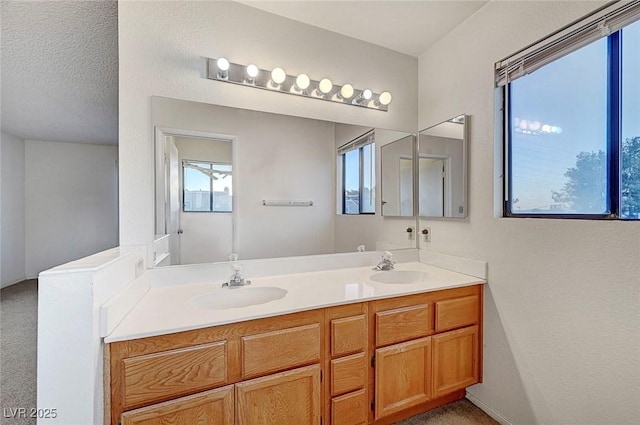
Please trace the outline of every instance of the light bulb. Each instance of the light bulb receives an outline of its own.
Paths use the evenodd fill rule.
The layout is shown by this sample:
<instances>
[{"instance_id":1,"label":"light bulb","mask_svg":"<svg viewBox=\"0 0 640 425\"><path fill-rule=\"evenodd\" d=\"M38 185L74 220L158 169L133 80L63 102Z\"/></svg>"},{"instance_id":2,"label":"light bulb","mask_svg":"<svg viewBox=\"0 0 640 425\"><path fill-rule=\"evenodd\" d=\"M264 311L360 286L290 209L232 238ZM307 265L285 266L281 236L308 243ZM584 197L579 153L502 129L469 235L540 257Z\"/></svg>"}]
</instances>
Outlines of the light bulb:
<instances>
[{"instance_id":1,"label":"light bulb","mask_svg":"<svg viewBox=\"0 0 640 425\"><path fill-rule=\"evenodd\" d=\"M340 91L340 96L345 99L348 99L352 97L354 93L354 89L352 85L348 84L344 84L346 85L343 85Z\"/></svg>"},{"instance_id":2,"label":"light bulb","mask_svg":"<svg viewBox=\"0 0 640 425\"><path fill-rule=\"evenodd\" d=\"M360 92L360 93L352 102L352 104L361 105L363 105L367 103L371 98L373 94L371 90L369 89L365 89Z\"/></svg>"},{"instance_id":3,"label":"light bulb","mask_svg":"<svg viewBox=\"0 0 640 425\"><path fill-rule=\"evenodd\" d=\"M228 71L230 64L228 60L226 58L222 57L217 60L216 64L219 70L224 71Z\"/></svg>"},{"instance_id":4,"label":"light bulb","mask_svg":"<svg viewBox=\"0 0 640 425\"><path fill-rule=\"evenodd\" d=\"M324 78L320 80L318 87L318 89L321 93L326 94L330 93L333 87L333 84L331 80L327 78Z\"/></svg>"},{"instance_id":5,"label":"light bulb","mask_svg":"<svg viewBox=\"0 0 640 425\"><path fill-rule=\"evenodd\" d=\"M309 87L310 83L310 79L308 75L303 73L304 74L299 74L296 79L296 85L299 89L303 91L307 89Z\"/></svg>"},{"instance_id":6,"label":"light bulb","mask_svg":"<svg viewBox=\"0 0 640 425\"><path fill-rule=\"evenodd\" d=\"M390 92L386 91L383 91L379 96L378 101L381 105L385 105L385 106L390 104L392 100L392 96Z\"/></svg>"},{"instance_id":7,"label":"light bulb","mask_svg":"<svg viewBox=\"0 0 640 425\"><path fill-rule=\"evenodd\" d=\"M255 78L258 75L259 71L258 67L257 66L253 64L249 64L248 66L247 64L246 71L247 75L251 78Z\"/></svg>"},{"instance_id":8,"label":"light bulb","mask_svg":"<svg viewBox=\"0 0 640 425\"><path fill-rule=\"evenodd\" d=\"M281 68L277 67L272 70L271 75L271 80L277 85L279 85L283 83L286 79L286 75L285 71Z\"/></svg>"},{"instance_id":9,"label":"light bulb","mask_svg":"<svg viewBox=\"0 0 640 425\"><path fill-rule=\"evenodd\" d=\"M228 77L228 72L230 65L229 61L226 58L222 57L218 59L217 58L216 65L218 69L217 76L217 77L221 79L227 79Z\"/></svg>"}]
</instances>

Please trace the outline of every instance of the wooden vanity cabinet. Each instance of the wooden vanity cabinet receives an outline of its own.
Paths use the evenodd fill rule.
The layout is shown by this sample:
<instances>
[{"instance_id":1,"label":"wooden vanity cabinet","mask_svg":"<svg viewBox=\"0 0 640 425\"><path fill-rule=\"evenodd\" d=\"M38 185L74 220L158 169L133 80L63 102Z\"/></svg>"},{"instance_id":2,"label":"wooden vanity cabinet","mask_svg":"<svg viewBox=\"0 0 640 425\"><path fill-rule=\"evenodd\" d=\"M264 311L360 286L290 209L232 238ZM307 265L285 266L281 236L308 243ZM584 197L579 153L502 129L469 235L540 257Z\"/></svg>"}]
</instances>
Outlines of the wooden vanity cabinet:
<instances>
[{"instance_id":1,"label":"wooden vanity cabinet","mask_svg":"<svg viewBox=\"0 0 640 425\"><path fill-rule=\"evenodd\" d=\"M338 306L140 339L110 343L105 350L105 425L189 425L199 423L211 425L386 425L464 397L466 387L482 380L482 284L465 287Z\"/></svg>"}]
</instances>

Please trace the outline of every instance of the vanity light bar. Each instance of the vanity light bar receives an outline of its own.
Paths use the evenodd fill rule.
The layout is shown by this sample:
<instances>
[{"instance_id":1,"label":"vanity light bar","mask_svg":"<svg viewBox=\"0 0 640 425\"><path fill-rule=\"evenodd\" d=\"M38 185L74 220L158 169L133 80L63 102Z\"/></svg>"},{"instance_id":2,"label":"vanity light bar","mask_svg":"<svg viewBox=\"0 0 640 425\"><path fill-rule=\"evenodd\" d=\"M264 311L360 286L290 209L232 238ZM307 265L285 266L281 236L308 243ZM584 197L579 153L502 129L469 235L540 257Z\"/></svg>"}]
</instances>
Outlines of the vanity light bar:
<instances>
[{"instance_id":1,"label":"vanity light bar","mask_svg":"<svg viewBox=\"0 0 640 425\"><path fill-rule=\"evenodd\" d=\"M213 80L220 81L300 96L373 109L388 112L388 106L392 99L391 93L387 91L377 94L368 89L355 89L349 83L342 86L334 84L327 77L320 80L312 80L307 74L289 75L281 68L275 68L271 70L260 69L255 64L244 65L232 63L225 58L207 58L207 78Z\"/></svg>"}]
</instances>

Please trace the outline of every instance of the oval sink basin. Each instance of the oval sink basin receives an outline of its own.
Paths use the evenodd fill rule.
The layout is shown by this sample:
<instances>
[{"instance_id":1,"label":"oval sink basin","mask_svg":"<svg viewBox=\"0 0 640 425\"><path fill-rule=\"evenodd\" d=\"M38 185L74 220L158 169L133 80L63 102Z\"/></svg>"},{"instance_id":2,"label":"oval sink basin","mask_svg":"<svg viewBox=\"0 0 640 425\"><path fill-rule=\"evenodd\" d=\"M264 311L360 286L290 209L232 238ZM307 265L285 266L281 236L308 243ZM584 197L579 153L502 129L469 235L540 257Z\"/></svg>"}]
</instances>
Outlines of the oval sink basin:
<instances>
[{"instance_id":1,"label":"oval sink basin","mask_svg":"<svg viewBox=\"0 0 640 425\"><path fill-rule=\"evenodd\" d=\"M389 271L384 271L376 273L370 276L370 279L376 282L390 284L406 284L417 283L422 282L427 275L423 272L417 271L395 270Z\"/></svg>"},{"instance_id":2,"label":"oval sink basin","mask_svg":"<svg viewBox=\"0 0 640 425\"><path fill-rule=\"evenodd\" d=\"M239 288L228 288L215 291L200 295L193 298L188 301L194 306L205 309L220 310L234 308L238 308L262 304L275 300L283 298L288 292L284 289L276 287L241 287Z\"/></svg>"}]
</instances>

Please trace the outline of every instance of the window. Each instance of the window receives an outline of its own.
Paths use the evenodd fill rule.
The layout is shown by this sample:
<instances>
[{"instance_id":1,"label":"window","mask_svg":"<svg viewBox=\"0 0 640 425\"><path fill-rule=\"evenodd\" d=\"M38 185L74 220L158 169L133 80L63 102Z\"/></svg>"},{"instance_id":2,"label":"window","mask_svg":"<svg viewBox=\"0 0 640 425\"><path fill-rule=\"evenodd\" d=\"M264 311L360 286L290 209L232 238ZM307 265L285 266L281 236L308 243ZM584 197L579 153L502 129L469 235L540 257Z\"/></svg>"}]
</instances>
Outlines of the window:
<instances>
[{"instance_id":1,"label":"window","mask_svg":"<svg viewBox=\"0 0 640 425\"><path fill-rule=\"evenodd\" d=\"M232 169L231 164L184 160L182 161L183 173L183 212L232 212Z\"/></svg>"},{"instance_id":2,"label":"window","mask_svg":"<svg viewBox=\"0 0 640 425\"><path fill-rule=\"evenodd\" d=\"M342 195L342 214L375 214L375 139L373 131L366 134L343 146L338 149L339 159L341 166Z\"/></svg>"},{"instance_id":3,"label":"window","mask_svg":"<svg viewBox=\"0 0 640 425\"><path fill-rule=\"evenodd\" d=\"M640 22L628 23L640 17L637 2L634 7L616 11L618 15L586 25L566 36L558 37L514 58L499 62L497 69L497 83L503 92L504 108L505 163L504 216L531 217L629 219L640 219L640 105ZM615 31L604 37L606 22L613 22Z\"/></svg>"}]
</instances>

